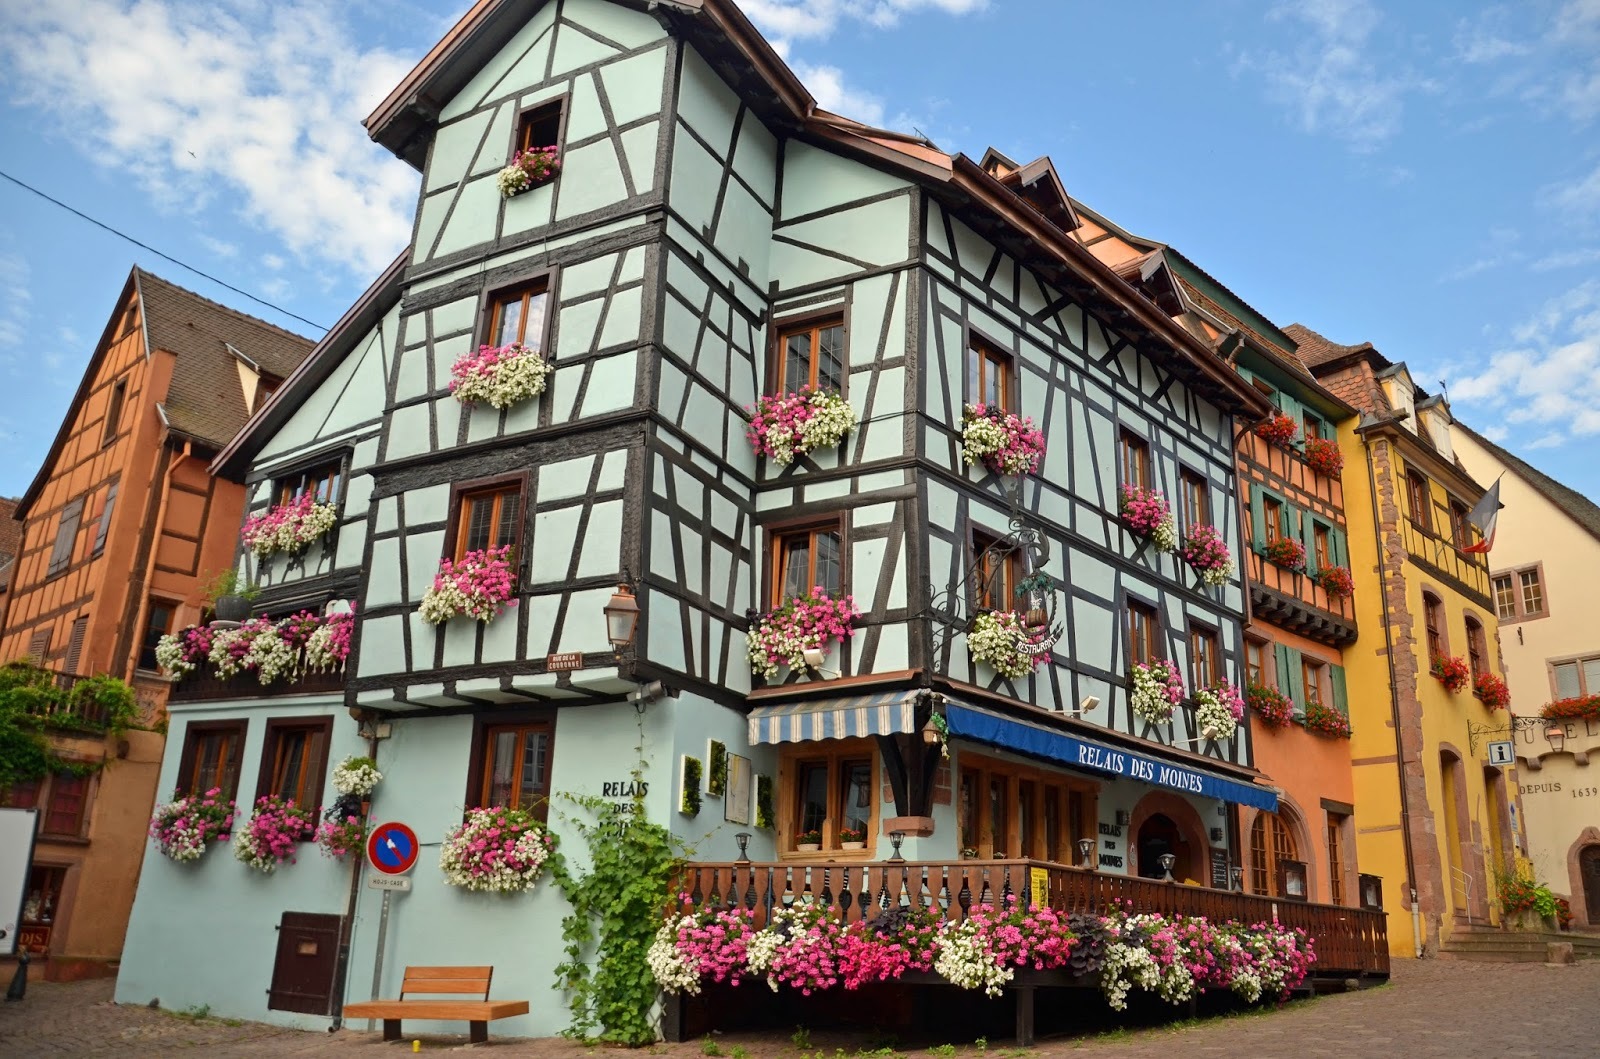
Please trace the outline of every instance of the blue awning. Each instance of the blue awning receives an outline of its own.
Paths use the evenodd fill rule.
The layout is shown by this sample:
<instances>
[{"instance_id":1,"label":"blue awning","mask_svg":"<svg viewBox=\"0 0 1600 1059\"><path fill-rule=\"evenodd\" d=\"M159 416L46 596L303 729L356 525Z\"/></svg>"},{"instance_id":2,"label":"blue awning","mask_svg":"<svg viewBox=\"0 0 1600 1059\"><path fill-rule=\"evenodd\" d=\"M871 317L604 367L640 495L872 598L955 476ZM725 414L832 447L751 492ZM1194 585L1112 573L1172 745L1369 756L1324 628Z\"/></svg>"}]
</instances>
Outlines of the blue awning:
<instances>
[{"instance_id":1,"label":"blue awning","mask_svg":"<svg viewBox=\"0 0 1600 1059\"><path fill-rule=\"evenodd\" d=\"M948 701L945 714L949 734L1078 768L1127 777L1157 786L1270 811L1277 809L1277 796L1272 790L1092 742L1044 726Z\"/></svg>"},{"instance_id":2,"label":"blue awning","mask_svg":"<svg viewBox=\"0 0 1600 1059\"><path fill-rule=\"evenodd\" d=\"M805 700L754 707L749 716L749 740L752 745L785 743L915 732L915 713L918 689L815 700Z\"/></svg>"}]
</instances>

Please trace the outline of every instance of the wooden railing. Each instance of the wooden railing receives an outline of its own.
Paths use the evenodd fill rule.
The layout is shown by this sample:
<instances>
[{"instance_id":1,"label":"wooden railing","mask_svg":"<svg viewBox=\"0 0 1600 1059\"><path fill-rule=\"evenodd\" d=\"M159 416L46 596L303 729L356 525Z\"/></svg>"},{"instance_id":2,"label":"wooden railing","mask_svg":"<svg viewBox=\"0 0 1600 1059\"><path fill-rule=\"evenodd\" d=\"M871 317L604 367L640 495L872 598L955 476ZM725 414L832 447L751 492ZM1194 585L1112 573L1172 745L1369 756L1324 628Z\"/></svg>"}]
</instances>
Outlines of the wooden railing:
<instances>
[{"instance_id":1,"label":"wooden railing","mask_svg":"<svg viewBox=\"0 0 1600 1059\"><path fill-rule=\"evenodd\" d=\"M1306 606L1336 617L1344 624L1354 629L1356 622L1355 604L1351 596L1335 597L1309 575L1288 570L1266 561L1265 557L1252 549L1246 548L1251 586L1262 586L1294 599Z\"/></svg>"},{"instance_id":2,"label":"wooden railing","mask_svg":"<svg viewBox=\"0 0 1600 1059\"><path fill-rule=\"evenodd\" d=\"M1046 881L1045 905L1063 912L1109 913L1120 910L1176 916L1203 916L1213 921L1249 924L1271 922L1304 929L1314 940L1318 977L1390 974L1385 915L1382 911L1290 901L1085 870L1048 862L1025 860L964 860L956 862L880 862L801 864L698 862L685 865L674 891L688 896L684 907L727 906L751 909L757 926L764 925L771 910L802 901L816 902L846 923L873 917L878 909L913 904L938 910L946 918L960 921L975 904L999 904L1009 895L1023 902L1035 901L1033 879L1042 874Z\"/></svg>"},{"instance_id":3,"label":"wooden railing","mask_svg":"<svg viewBox=\"0 0 1600 1059\"><path fill-rule=\"evenodd\" d=\"M176 702L228 699L277 697L291 695L321 694L341 691L344 687L346 674L340 671L310 671L295 677L286 677L263 686L254 672L245 672L226 679L197 672L186 675L173 688L169 700Z\"/></svg>"}]
</instances>

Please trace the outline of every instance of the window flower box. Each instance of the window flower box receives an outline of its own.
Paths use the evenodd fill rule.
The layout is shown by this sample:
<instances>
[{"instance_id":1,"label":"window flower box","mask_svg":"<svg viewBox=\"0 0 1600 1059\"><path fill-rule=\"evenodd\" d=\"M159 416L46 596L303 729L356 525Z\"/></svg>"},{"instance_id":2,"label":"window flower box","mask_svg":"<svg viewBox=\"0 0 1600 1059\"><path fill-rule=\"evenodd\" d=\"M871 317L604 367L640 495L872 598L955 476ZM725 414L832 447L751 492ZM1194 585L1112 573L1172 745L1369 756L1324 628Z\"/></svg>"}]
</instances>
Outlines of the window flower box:
<instances>
[{"instance_id":1,"label":"window flower box","mask_svg":"<svg viewBox=\"0 0 1600 1059\"><path fill-rule=\"evenodd\" d=\"M1134 714L1151 724L1169 721L1175 708L1183 700L1185 693L1184 685L1177 666L1169 660L1159 659L1147 664L1135 662L1131 668L1131 682L1130 700Z\"/></svg>"},{"instance_id":2,"label":"window flower box","mask_svg":"<svg viewBox=\"0 0 1600 1059\"><path fill-rule=\"evenodd\" d=\"M1507 684L1501 677L1491 672L1487 671L1476 675L1473 684L1475 694L1489 709L1502 709L1509 706L1510 694Z\"/></svg>"},{"instance_id":3,"label":"window flower box","mask_svg":"<svg viewBox=\"0 0 1600 1059\"><path fill-rule=\"evenodd\" d=\"M341 860L350 855L362 856L371 829L365 819L359 815L347 814L339 815L336 809L330 812L330 818L325 820L316 830L315 837L321 854L336 860Z\"/></svg>"},{"instance_id":4,"label":"window flower box","mask_svg":"<svg viewBox=\"0 0 1600 1059\"><path fill-rule=\"evenodd\" d=\"M1432 659L1430 672L1450 693L1458 693L1467 687L1471 678L1470 670L1467 661L1459 657L1437 656Z\"/></svg>"},{"instance_id":5,"label":"window flower box","mask_svg":"<svg viewBox=\"0 0 1600 1059\"><path fill-rule=\"evenodd\" d=\"M511 163L502 169L497 176L497 184L504 198L508 199L549 181L560 171L562 163L561 153L557 145L532 147L517 152Z\"/></svg>"},{"instance_id":6,"label":"window flower box","mask_svg":"<svg viewBox=\"0 0 1600 1059\"><path fill-rule=\"evenodd\" d=\"M316 813L297 806L292 799L265 796L257 800L254 814L246 825L235 834L233 844L236 859L258 871L270 874L285 862L295 863L299 841L316 829Z\"/></svg>"},{"instance_id":7,"label":"window flower box","mask_svg":"<svg viewBox=\"0 0 1600 1059\"><path fill-rule=\"evenodd\" d=\"M149 834L163 855L176 862L187 863L199 859L212 841L228 834L231 830L236 810L234 801L221 799L221 788L212 788L202 794L183 796L175 794L173 801L156 806L149 825Z\"/></svg>"},{"instance_id":8,"label":"window flower box","mask_svg":"<svg viewBox=\"0 0 1600 1059\"><path fill-rule=\"evenodd\" d=\"M965 463L972 467L982 462L994 473L1005 476L1017 476L1036 473L1045 452L1044 437L1030 418L1007 412L999 407L980 403L966 406L963 413L962 446Z\"/></svg>"},{"instance_id":9,"label":"window flower box","mask_svg":"<svg viewBox=\"0 0 1600 1059\"><path fill-rule=\"evenodd\" d=\"M1330 706L1313 702L1307 706L1302 722L1308 731L1334 737L1349 738L1352 733L1349 718L1342 712Z\"/></svg>"},{"instance_id":10,"label":"window flower box","mask_svg":"<svg viewBox=\"0 0 1600 1059\"><path fill-rule=\"evenodd\" d=\"M527 892L534 889L556 844L554 836L527 810L500 807L468 809L465 820L448 834L441 848L440 863L448 884L472 891L506 894Z\"/></svg>"},{"instance_id":11,"label":"window flower box","mask_svg":"<svg viewBox=\"0 0 1600 1059\"><path fill-rule=\"evenodd\" d=\"M335 526L338 520L337 508L333 503L321 502L310 492L296 499L271 508L265 514L246 518L241 531L241 540L259 560L280 553L298 556Z\"/></svg>"},{"instance_id":12,"label":"window flower box","mask_svg":"<svg viewBox=\"0 0 1600 1059\"><path fill-rule=\"evenodd\" d=\"M1329 478L1337 478L1341 476L1344 463L1343 455L1336 440L1308 436L1305 441L1305 462L1315 472Z\"/></svg>"},{"instance_id":13,"label":"window flower box","mask_svg":"<svg viewBox=\"0 0 1600 1059\"><path fill-rule=\"evenodd\" d=\"M1354 590L1353 578L1348 566L1323 567L1315 576L1314 580L1332 599L1341 600L1350 597Z\"/></svg>"},{"instance_id":14,"label":"window flower box","mask_svg":"<svg viewBox=\"0 0 1600 1059\"><path fill-rule=\"evenodd\" d=\"M793 392L762 396L750 410L753 418L747 436L756 454L772 459L777 464L787 466L800 454L836 447L857 424L857 416L851 405L837 393L808 387Z\"/></svg>"},{"instance_id":15,"label":"window flower box","mask_svg":"<svg viewBox=\"0 0 1600 1059\"><path fill-rule=\"evenodd\" d=\"M1269 443L1284 448L1292 447L1299 435L1299 426L1294 418L1282 412L1278 412L1254 428L1256 434Z\"/></svg>"},{"instance_id":16,"label":"window flower box","mask_svg":"<svg viewBox=\"0 0 1600 1059\"><path fill-rule=\"evenodd\" d=\"M276 622L265 616L247 621L234 629L215 629L205 626L192 626L160 638L155 651L158 664L170 675L182 681L199 671L201 680L227 681L243 674L254 675L263 687L280 680L301 681L310 673L336 673L343 670L349 655L355 614L343 612L322 616L303 611Z\"/></svg>"},{"instance_id":17,"label":"window flower box","mask_svg":"<svg viewBox=\"0 0 1600 1059\"><path fill-rule=\"evenodd\" d=\"M499 411L543 394L554 368L550 361L539 352L519 341L498 347L482 345L475 351L462 354L451 366L450 392L461 404L484 403Z\"/></svg>"},{"instance_id":18,"label":"window flower box","mask_svg":"<svg viewBox=\"0 0 1600 1059\"><path fill-rule=\"evenodd\" d=\"M1178 548L1178 537L1175 523L1168 500L1160 491L1123 483L1119 492L1119 517L1130 532L1149 541L1159 552L1175 552Z\"/></svg>"},{"instance_id":19,"label":"window flower box","mask_svg":"<svg viewBox=\"0 0 1600 1059\"><path fill-rule=\"evenodd\" d=\"M1304 545L1299 541L1290 537L1280 536L1267 543L1263 553L1267 560L1277 566L1297 573L1305 570L1307 556Z\"/></svg>"},{"instance_id":20,"label":"window flower box","mask_svg":"<svg viewBox=\"0 0 1600 1059\"><path fill-rule=\"evenodd\" d=\"M1245 701L1238 688L1226 681L1208 688L1197 690L1194 696L1197 705L1195 717L1196 725L1202 738L1225 743L1232 739L1244 715Z\"/></svg>"},{"instance_id":21,"label":"window flower box","mask_svg":"<svg viewBox=\"0 0 1600 1059\"><path fill-rule=\"evenodd\" d=\"M814 588L808 597L789 599L783 606L756 619L747 634L747 655L753 672L771 681L783 666L798 671L808 668L803 654L810 649L824 649L853 635L855 621L860 615L850 594L834 600L822 588Z\"/></svg>"},{"instance_id":22,"label":"window flower box","mask_svg":"<svg viewBox=\"0 0 1600 1059\"><path fill-rule=\"evenodd\" d=\"M1287 696L1274 687L1253 683L1248 686L1246 694L1246 702L1269 727L1282 728L1294 721L1294 704Z\"/></svg>"},{"instance_id":23,"label":"window flower box","mask_svg":"<svg viewBox=\"0 0 1600 1059\"><path fill-rule=\"evenodd\" d=\"M459 562L442 558L432 585L424 595L418 610L426 622L436 625L460 617L469 617L483 623L491 622L507 607L517 605L514 597L515 583L511 565L512 547L508 545L504 547L467 551Z\"/></svg>"},{"instance_id":24,"label":"window flower box","mask_svg":"<svg viewBox=\"0 0 1600 1059\"><path fill-rule=\"evenodd\" d=\"M813 830L800 833L797 837L795 851L805 853L821 852L821 831Z\"/></svg>"},{"instance_id":25,"label":"window flower box","mask_svg":"<svg viewBox=\"0 0 1600 1059\"><path fill-rule=\"evenodd\" d=\"M1043 640L1043 634L1026 626L1021 615L1013 611L991 611L978 614L967 637L968 652L974 662L986 664L1006 678L1015 679L1027 676L1038 666L1045 656L1027 649Z\"/></svg>"},{"instance_id":26,"label":"window flower box","mask_svg":"<svg viewBox=\"0 0 1600 1059\"><path fill-rule=\"evenodd\" d=\"M1213 587L1219 587L1227 584L1235 572L1235 564L1229 547L1221 532L1216 527L1206 524L1196 524L1188 528L1181 553L1182 558L1200 577L1204 584Z\"/></svg>"},{"instance_id":27,"label":"window flower box","mask_svg":"<svg viewBox=\"0 0 1600 1059\"><path fill-rule=\"evenodd\" d=\"M866 843L866 834L865 830L842 827L839 832L840 846L842 850L851 851L864 850Z\"/></svg>"},{"instance_id":28,"label":"window flower box","mask_svg":"<svg viewBox=\"0 0 1600 1059\"><path fill-rule=\"evenodd\" d=\"M1557 700L1544 705L1540 715L1547 719L1600 719L1600 693Z\"/></svg>"}]
</instances>

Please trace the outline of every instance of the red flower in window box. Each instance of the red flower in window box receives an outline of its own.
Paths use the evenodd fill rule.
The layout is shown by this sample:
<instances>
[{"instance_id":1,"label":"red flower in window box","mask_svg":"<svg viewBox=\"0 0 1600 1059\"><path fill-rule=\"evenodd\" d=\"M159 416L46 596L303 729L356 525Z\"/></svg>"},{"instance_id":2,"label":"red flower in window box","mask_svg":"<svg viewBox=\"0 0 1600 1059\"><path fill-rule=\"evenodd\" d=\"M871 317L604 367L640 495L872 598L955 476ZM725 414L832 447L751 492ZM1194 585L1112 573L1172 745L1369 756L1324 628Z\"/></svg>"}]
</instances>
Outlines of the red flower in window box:
<instances>
[{"instance_id":1,"label":"red flower in window box","mask_svg":"<svg viewBox=\"0 0 1600 1059\"><path fill-rule=\"evenodd\" d=\"M1292 701L1277 689L1266 685L1251 683L1246 690L1246 703L1269 727L1285 727L1294 720L1294 707Z\"/></svg>"},{"instance_id":2,"label":"red flower in window box","mask_svg":"<svg viewBox=\"0 0 1600 1059\"><path fill-rule=\"evenodd\" d=\"M1312 470L1327 477L1335 478L1341 475L1344 463L1342 454L1336 441L1315 437L1308 437L1305 443L1305 460Z\"/></svg>"},{"instance_id":3,"label":"red flower in window box","mask_svg":"<svg viewBox=\"0 0 1600 1059\"><path fill-rule=\"evenodd\" d=\"M1299 433L1299 426L1292 417L1279 411L1270 418L1255 427L1255 434L1272 444L1287 448L1295 442Z\"/></svg>"},{"instance_id":4,"label":"red flower in window box","mask_svg":"<svg viewBox=\"0 0 1600 1059\"><path fill-rule=\"evenodd\" d=\"M1306 553L1303 543L1293 538L1280 536L1267 544L1264 553L1266 559L1276 565L1292 571L1303 571L1306 564Z\"/></svg>"},{"instance_id":5,"label":"red flower in window box","mask_svg":"<svg viewBox=\"0 0 1600 1059\"><path fill-rule=\"evenodd\" d=\"M1307 730L1321 734L1338 737L1349 738L1351 734L1351 728L1348 717L1337 709L1320 703L1310 703L1306 709L1303 722Z\"/></svg>"},{"instance_id":6,"label":"red flower in window box","mask_svg":"<svg viewBox=\"0 0 1600 1059\"><path fill-rule=\"evenodd\" d=\"M1346 598L1353 594L1354 587L1351 572L1346 566L1322 568L1315 576L1316 582L1332 597L1339 599Z\"/></svg>"},{"instance_id":7,"label":"red flower in window box","mask_svg":"<svg viewBox=\"0 0 1600 1059\"><path fill-rule=\"evenodd\" d=\"M1554 701L1546 705L1541 712L1542 716L1548 719L1600 719L1600 694L1574 697Z\"/></svg>"},{"instance_id":8,"label":"red flower in window box","mask_svg":"<svg viewBox=\"0 0 1600 1059\"><path fill-rule=\"evenodd\" d=\"M1471 677L1467 661L1459 657L1437 656L1432 660L1430 672L1449 692L1458 693L1467 687Z\"/></svg>"},{"instance_id":9,"label":"red flower in window box","mask_svg":"<svg viewBox=\"0 0 1600 1059\"><path fill-rule=\"evenodd\" d=\"M1474 692L1489 709L1502 709L1509 705L1510 693L1506 682L1496 674L1487 671L1477 675L1473 682Z\"/></svg>"}]
</instances>

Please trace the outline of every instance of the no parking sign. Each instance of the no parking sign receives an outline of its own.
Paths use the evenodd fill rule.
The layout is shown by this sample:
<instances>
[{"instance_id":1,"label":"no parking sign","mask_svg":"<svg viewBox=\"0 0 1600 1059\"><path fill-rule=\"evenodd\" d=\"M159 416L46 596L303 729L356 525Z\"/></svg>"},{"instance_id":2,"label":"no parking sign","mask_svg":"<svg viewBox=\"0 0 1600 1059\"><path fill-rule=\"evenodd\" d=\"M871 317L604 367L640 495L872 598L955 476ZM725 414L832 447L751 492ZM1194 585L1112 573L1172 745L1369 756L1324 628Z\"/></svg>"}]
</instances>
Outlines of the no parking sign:
<instances>
[{"instance_id":1,"label":"no parking sign","mask_svg":"<svg viewBox=\"0 0 1600 1059\"><path fill-rule=\"evenodd\" d=\"M398 822L390 822L376 826L368 839L367 852L369 862L376 871L388 876L398 876L409 872L417 861L419 846L415 832L406 825Z\"/></svg>"}]
</instances>

